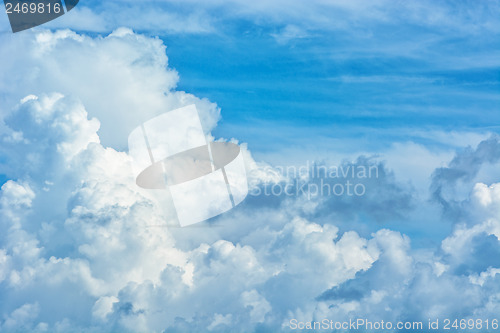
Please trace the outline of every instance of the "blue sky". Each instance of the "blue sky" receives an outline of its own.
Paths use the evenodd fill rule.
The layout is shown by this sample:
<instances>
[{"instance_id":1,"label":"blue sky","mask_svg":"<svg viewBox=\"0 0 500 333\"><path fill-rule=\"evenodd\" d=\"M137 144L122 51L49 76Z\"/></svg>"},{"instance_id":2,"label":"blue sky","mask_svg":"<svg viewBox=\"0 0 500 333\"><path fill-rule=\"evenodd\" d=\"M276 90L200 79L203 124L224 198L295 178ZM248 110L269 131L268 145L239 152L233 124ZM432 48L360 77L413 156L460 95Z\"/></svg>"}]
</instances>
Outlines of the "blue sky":
<instances>
[{"instance_id":1,"label":"blue sky","mask_svg":"<svg viewBox=\"0 0 500 333\"><path fill-rule=\"evenodd\" d=\"M11 34L6 15L0 15L0 184L0 296L0 332L31 331L232 332L289 332L291 318L306 322L325 318L342 321L362 317L372 320L397 321L455 318L494 320L500 312L500 48L500 1L358 1L210 0L106 1L82 0L70 13L33 30ZM302 180L279 172L284 168L308 165L376 167L380 177L360 180L367 189L364 196L251 195L229 212L189 229L176 227L169 198L136 187L127 152L127 136L138 124L166 111L195 103L204 127L215 139L235 139L241 146L251 190L262 190ZM326 178L309 180L332 185L347 180Z\"/></svg>"},{"instance_id":2,"label":"blue sky","mask_svg":"<svg viewBox=\"0 0 500 333\"><path fill-rule=\"evenodd\" d=\"M498 64L486 65L465 63L475 58L498 52L498 43L488 38L478 41L437 36L420 27L396 27L406 31L398 34L413 36L416 40L427 38L437 39L407 55L381 53L370 49L346 55L349 49L358 48L367 41L360 38L346 38L335 32L318 32L313 36L291 41L281 45L261 27L248 27L248 30L228 36L200 37L165 37L172 65L182 74L178 87L215 100L223 109L223 120L217 133L228 136L231 126L237 127L240 138L264 150L269 142L278 141L273 133L261 129L290 127L290 132L281 134L298 145L317 131L327 136L345 138L362 135L371 135L372 145L368 149L379 149L392 140L416 139L402 132L399 137L391 138L393 128L477 131L498 131L499 79ZM382 39L382 43L390 41L395 44L404 44L399 35L384 27L373 29L377 40Z\"/></svg>"},{"instance_id":3,"label":"blue sky","mask_svg":"<svg viewBox=\"0 0 500 333\"><path fill-rule=\"evenodd\" d=\"M361 1L350 8L333 5L324 9L325 22L316 22L311 18L289 13L278 4L267 13L257 5L253 8L236 3L218 6L209 2L206 6L192 3L175 6L177 13L203 13L214 28L208 32L159 34L167 45L170 64L181 73L179 88L216 101L223 111L223 120L215 133L229 137L231 129L237 129L241 139L254 145L257 150L266 149L274 136L266 128L288 127L280 135L298 145L319 130L326 136L345 138L369 135L368 139L369 149L379 149L392 140L419 140L403 133L399 138L387 137L393 128L474 131L498 131L499 117L499 55L497 3L464 2L459 6L449 2L424 3L417 9L409 5L384 3L365 8ZM322 7L313 2L308 10L314 13ZM429 17L441 11L447 19ZM170 6L155 2L159 7L168 10ZM378 17L377 11L385 12L385 17Z\"/></svg>"}]
</instances>

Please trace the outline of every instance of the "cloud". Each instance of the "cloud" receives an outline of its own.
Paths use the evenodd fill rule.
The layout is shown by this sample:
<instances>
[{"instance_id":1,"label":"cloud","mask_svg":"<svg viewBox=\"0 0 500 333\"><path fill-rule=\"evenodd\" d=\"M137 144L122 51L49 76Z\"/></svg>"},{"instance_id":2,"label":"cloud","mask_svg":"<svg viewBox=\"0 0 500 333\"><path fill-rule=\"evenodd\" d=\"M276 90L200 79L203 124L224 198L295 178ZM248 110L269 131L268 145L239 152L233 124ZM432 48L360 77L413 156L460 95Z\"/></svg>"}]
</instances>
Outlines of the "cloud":
<instances>
[{"instance_id":1,"label":"cloud","mask_svg":"<svg viewBox=\"0 0 500 333\"><path fill-rule=\"evenodd\" d=\"M74 96L83 104L91 117L98 117L100 124L99 136L103 144L122 150L126 149L128 133L139 124L157 115L187 104L196 104L204 128L207 133L213 128L219 119L220 111L215 104L187 93L174 90L178 81L178 73L167 67L168 61L165 51L165 46L160 39L134 34L131 30L122 28L117 30L105 37L93 38L66 30L57 31L27 32L14 39L6 34L0 36L2 44L6 46L0 53L0 57L4 64L0 70L0 86L4 93L0 110L0 117L5 118L21 99L30 94L37 95L56 92L66 96Z\"/></svg>"},{"instance_id":2,"label":"cloud","mask_svg":"<svg viewBox=\"0 0 500 333\"><path fill-rule=\"evenodd\" d=\"M468 212L461 207L466 204L468 192L475 183L483 181L491 181L490 177L494 179L499 176L498 171L488 170L487 174L481 174L481 169L490 166L494 166L492 170L498 170L497 166L500 159L500 145L498 135L492 135L490 138L479 143L475 149L469 147L458 153L447 167L438 168L433 172L431 188L434 199L440 203L443 207L444 213L455 219L460 219L462 214Z\"/></svg>"},{"instance_id":3,"label":"cloud","mask_svg":"<svg viewBox=\"0 0 500 333\"><path fill-rule=\"evenodd\" d=\"M177 249L175 239L168 228L162 227L164 217L156 200L135 186L130 170L130 160L126 154L100 145L96 132L99 128L97 119L90 119L81 104L59 94L26 97L9 117L7 124L22 132L26 140L11 142L10 156L27 156L33 150L44 156L33 159L39 164L28 166L19 172L26 181L8 181L2 188L2 219L8 232L2 242L2 294L12 316L31 326L41 325L53 329L68 327L92 327L105 330L109 327L141 331L157 330L184 325L202 330L220 328L229 323L252 330L257 325L268 323L275 307L280 311L286 305L270 285L297 287L303 279L313 282L309 288L297 288L294 299L295 305L331 286L353 277L360 270L367 270L376 258L376 251L367 248L367 242L353 232L339 236L335 226L321 226L302 219L282 220L282 227L268 235L273 239L269 247L261 248L221 239L186 250ZM44 209L47 203L60 202L63 209ZM313 267L307 268L310 262L326 268L320 276ZM22 304L31 317L15 316ZM3 319L4 328L14 327L10 319ZM184 229L188 235L196 233L196 229ZM36 311L28 304L38 304L40 311ZM79 306L68 307L76 299ZM39 172L54 168L57 172ZM24 124L16 120L25 119Z\"/></svg>"},{"instance_id":4,"label":"cloud","mask_svg":"<svg viewBox=\"0 0 500 333\"><path fill-rule=\"evenodd\" d=\"M179 76L168 67L162 41L121 29L106 37L89 37L68 31L28 33L16 40L3 37L10 51L17 42L20 50L17 55L0 55L8 60L0 72L5 87L1 155L3 162L2 170L11 178L1 187L0 198L0 293L2 297L0 331L165 331L286 331L290 318L308 321L324 318L339 320L364 316L372 320L425 320L437 317L490 318L500 311L500 296L497 258L500 232L498 183L477 181L483 167L497 161L496 137L479 143L478 148L460 152L448 166L435 171L433 190L451 188L461 181L466 194L458 207L466 222L453 225L453 232L435 246L414 249L410 235L377 224L373 233L361 227L364 223L408 220L416 210L427 210L421 201L414 201L414 187L400 183L386 164L366 156L340 164L344 167L377 166L379 176L365 181L370 194L359 198L288 196L256 196L226 214L198 226L178 229L165 201L135 185L128 154L120 150L128 128L141 119L191 101L198 103L208 133L220 118L217 105L174 89ZM261 187L290 180L286 176L253 160L246 146L242 146L250 176ZM330 185L353 178L347 175L341 179L331 178ZM14 70L22 62L27 70ZM441 193L436 199L451 201Z\"/></svg>"},{"instance_id":5,"label":"cloud","mask_svg":"<svg viewBox=\"0 0 500 333\"><path fill-rule=\"evenodd\" d=\"M270 23L274 25L294 24L309 30L319 29L334 30L348 30L350 26L357 32L363 32L360 22L373 22L385 24L398 24L402 22L409 22L418 26L457 30L463 33L476 35L483 31L499 31L499 26L494 18L500 9L496 3L478 4L465 4L457 8L456 4L427 1L416 4L396 3L384 0L373 1L369 3L362 1L327 1L319 0L311 1L306 4L300 1L249 1L236 0L223 2L218 0L201 2L193 0L188 1L166 0L139 6L132 1L119 2L111 1L104 4L92 1L79 5L74 12L53 23L55 27L69 27L75 29L82 27L90 31L103 31L116 28L125 22L135 29L158 30L174 33L205 33L215 31L214 27L220 27L221 23L235 18L248 19L258 23ZM88 17L88 24L81 25L82 17Z\"/></svg>"},{"instance_id":6,"label":"cloud","mask_svg":"<svg viewBox=\"0 0 500 333\"><path fill-rule=\"evenodd\" d=\"M1 326L1 329L7 331L32 330L34 329L33 322L40 310L38 304L34 303L35 304L25 304L12 312L6 318ZM41 323L36 327L42 329L46 327L45 323Z\"/></svg>"},{"instance_id":7,"label":"cloud","mask_svg":"<svg viewBox=\"0 0 500 333\"><path fill-rule=\"evenodd\" d=\"M423 258L412 253L407 238L387 230L383 230L374 235L372 242L379 243L382 248L380 257L370 270L357 275L355 279L350 280L323 293L318 299L318 303L292 313L284 323L289 323L289 318L298 318L302 321L311 321L323 318L336 321L347 321L352 318L365 318L373 322L383 320L393 322L418 321L425 323L430 318L447 318L460 316L466 319L480 315L493 318L500 308L497 269L498 263L490 257L489 263L497 265L484 268L478 273L459 271L449 268L455 265L470 264L470 257L462 256L458 253L454 261L449 258L440 257L437 253L429 257ZM443 241L443 247L459 242L453 236ZM473 252L483 261L491 254ZM444 272L438 269L441 264L446 267ZM499 246L497 237L495 246L497 250Z\"/></svg>"},{"instance_id":8,"label":"cloud","mask_svg":"<svg viewBox=\"0 0 500 333\"><path fill-rule=\"evenodd\" d=\"M272 38L273 36L279 44L285 44L290 41L295 39L306 38L308 37L308 34L300 28L294 25L286 25L282 30L277 33L271 34Z\"/></svg>"},{"instance_id":9,"label":"cloud","mask_svg":"<svg viewBox=\"0 0 500 333\"><path fill-rule=\"evenodd\" d=\"M53 28L70 28L75 30L95 32L108 32L120 27L126 22L128 26L140 31L150 31L174 34L205 34L214 32L213 23L214 19L206 13L192 8L188 8L186 13L178 12L176 6L163 2L157 2L151 6L143 4L139 5L137 3L130 1L124 5L123 2L113 1L103 4L95 1L91 2L81 3L69 13L57 20L50 22L46 27Z\"/></svg>"}]
</instances>

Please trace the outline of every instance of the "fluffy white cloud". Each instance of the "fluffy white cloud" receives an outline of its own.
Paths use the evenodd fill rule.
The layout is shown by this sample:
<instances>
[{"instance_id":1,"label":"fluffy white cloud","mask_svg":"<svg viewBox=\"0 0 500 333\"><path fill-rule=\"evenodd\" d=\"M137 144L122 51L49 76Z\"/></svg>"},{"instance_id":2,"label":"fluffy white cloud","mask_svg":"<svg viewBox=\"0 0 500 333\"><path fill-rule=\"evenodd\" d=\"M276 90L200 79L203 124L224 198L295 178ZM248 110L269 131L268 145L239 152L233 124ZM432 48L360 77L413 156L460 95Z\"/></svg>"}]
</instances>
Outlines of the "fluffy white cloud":
<instances>
[{"instance_id":1,"label":"fluffy white cloud","mask_svg":"<svg viewBox=\"0 0 500 333\"><path fill-rule=\"evenodd\" d=\"M7 232L2 240L2 291L8 314L27 325L44 324L50 329L69 327L118 327L143 331L158 330L183 324L202 330L237 325L251 330L257 325L269 322L275 306L279 312L286 304L266 284L292 287L297 291L289 293L297 307L301 300L309 300L323 290L353 277L358 271L368 269L379 253L353 231L339 237L337 227L321 226L296 217L288 224L288 217L281 218L279 229L268 233L271 243L259 248L222 239L181 250L164 222L165 217L155 199L135 186L127 154L100 145L96 132L99 128L97 119L88 119L86 111L81 104L59 94L25 97L7 120L7 124L23 134L24 140L7 142L5 149L14 162L32 154L38 156L18 171L27 181L10 181L3 185L1 198L3 227ZM14 327L11 319L5 319L3 324L6 329ZM188 235L196 234L196 228L180 230ZM302 281L311 281L311 286L299 288ZM46 209L49 203L58 203L57 209ZM25 312L30 312L30 317L19 316ZM324 267L319 276L317 267ZM30 304L37 304L38 312ZM68 307L74 301L78 306Z\"/></svg>"},{"instance_id":2,"label":"fluffy white cloud","mask_svg":"<svg viewBox=\"0 0 500 333\"><path fill-rule=\"evenodd\" d=\"M122 150L126 149L127 137L133 128L154 116L187 104L196 104L205 130L209 132L215 125L219 118L219 110L215 104L187 93L174 90L178 81L178 73L167 67L168 61L165 51L165 46L160 39L135 34L130 30L122 28L105 37L93 38L66 30L54 32L45 31L39 32L28 31L13 38L6 34L0 35L0 41L4 46L0 51L0 58L4 62L0 72L0 88L3 93L1 97L0 115L3 119L20 100L30 94L37 95L56 92L68 96L74 96L82 102L91 117L97 117L101 124L99 136L103 144ZM13 133L11 140L21 135Z\"/></svg>"},{"instance_id":3,"label":"fluffy white cloud","mask_svg":"<svg viewBox=\"0 0 500 333\"><path fill-rule=\"evenodd\" d=\"M473 195L473 199L483 201L474 206L481 211L485 210L480 207L492 201L491 195L495 196L494 191L480 190L484 189L484 185L476 185L476 183L493 183L499 180L500 174L500 143L498 135L492 135L491 137L479 143L476 148L468 147L459 152L446 167L437 168L433 174L431 188L434 199L441 204L444 209L446 214L456 221L462 220L468 216L476 214L476 209L468 204L469 194L474 185L476 190ZM474 216L468 219L474 221ZM491 207L489 203L487 206Z\"/></svg>"}]
</instances>

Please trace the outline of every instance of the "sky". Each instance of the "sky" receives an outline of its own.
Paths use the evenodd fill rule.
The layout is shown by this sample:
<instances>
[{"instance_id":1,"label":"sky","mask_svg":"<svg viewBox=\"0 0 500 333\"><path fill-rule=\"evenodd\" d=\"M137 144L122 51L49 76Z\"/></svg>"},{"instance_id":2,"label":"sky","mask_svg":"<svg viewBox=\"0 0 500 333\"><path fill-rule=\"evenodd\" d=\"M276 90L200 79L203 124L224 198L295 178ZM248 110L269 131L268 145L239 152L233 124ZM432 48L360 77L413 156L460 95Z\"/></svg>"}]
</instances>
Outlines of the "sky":
<instances>
[{"instance_id":1,"label":"sky","mask_svg":"<svg viewBox=\"0 0 500 333\"><path fill-rule=\"evenodd\" d=\"M208 0L105 1L83 0L71 12L42 26L13 34L6 15L0 12L0 226L0 332L294 332L292 321L304 323L326 319L342 322L362 318L393 323L453 319L500 321L500 64L500 1L356 1ZM136 186L127 144L128 134L140 124L164 112L195 103L205 134L214 139L240 144L250 189L246 200L228 212L192 227L178 227L170 197ZM362 194L332 193L331 188L345 188L348 181L364 190ZM317 166L340 173L312 173ZM358 170L377 170L372 176L361 177Z\"/></svg>"}]
</instances>

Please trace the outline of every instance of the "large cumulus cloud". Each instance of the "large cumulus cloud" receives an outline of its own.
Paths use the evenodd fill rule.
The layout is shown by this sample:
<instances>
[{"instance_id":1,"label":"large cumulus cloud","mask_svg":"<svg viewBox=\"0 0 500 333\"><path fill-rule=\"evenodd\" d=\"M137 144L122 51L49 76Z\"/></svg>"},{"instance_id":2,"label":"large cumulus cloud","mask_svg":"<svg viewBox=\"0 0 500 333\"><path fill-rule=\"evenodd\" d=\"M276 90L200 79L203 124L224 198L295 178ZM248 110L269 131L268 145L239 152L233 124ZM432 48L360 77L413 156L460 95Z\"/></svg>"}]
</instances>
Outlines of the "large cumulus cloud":
<instances>
[{"instance_id":1,"label":"large cumulus cloud","mask_svg":"<svg viewBox=\"0 0 500 333\"><path fill-rule=\"evenodd\" d=\"M0 88L2 92L0 96L0 114L3 118L25 95L55 92L68 96L74 96L82 101L91 117L97 116L101 124L100 138L105 145L121 149L126 149L126 139L131 130L139 124L157 115L180 106L193 103L197 105L205 131L210 131L215 125L219 117L219 109L209 101L175 89L178 79L177 71L167 67L168 61L165 51L165 46L160 39L135 34L130 30L122 28L104 37L93 38L66 30L59 31L52 33L48 31L35 33L31 31L18 35L4 34L0 35L1 42L4 46L0 51L2 66L0 70Z\"/></svg>"}]
</instances>

